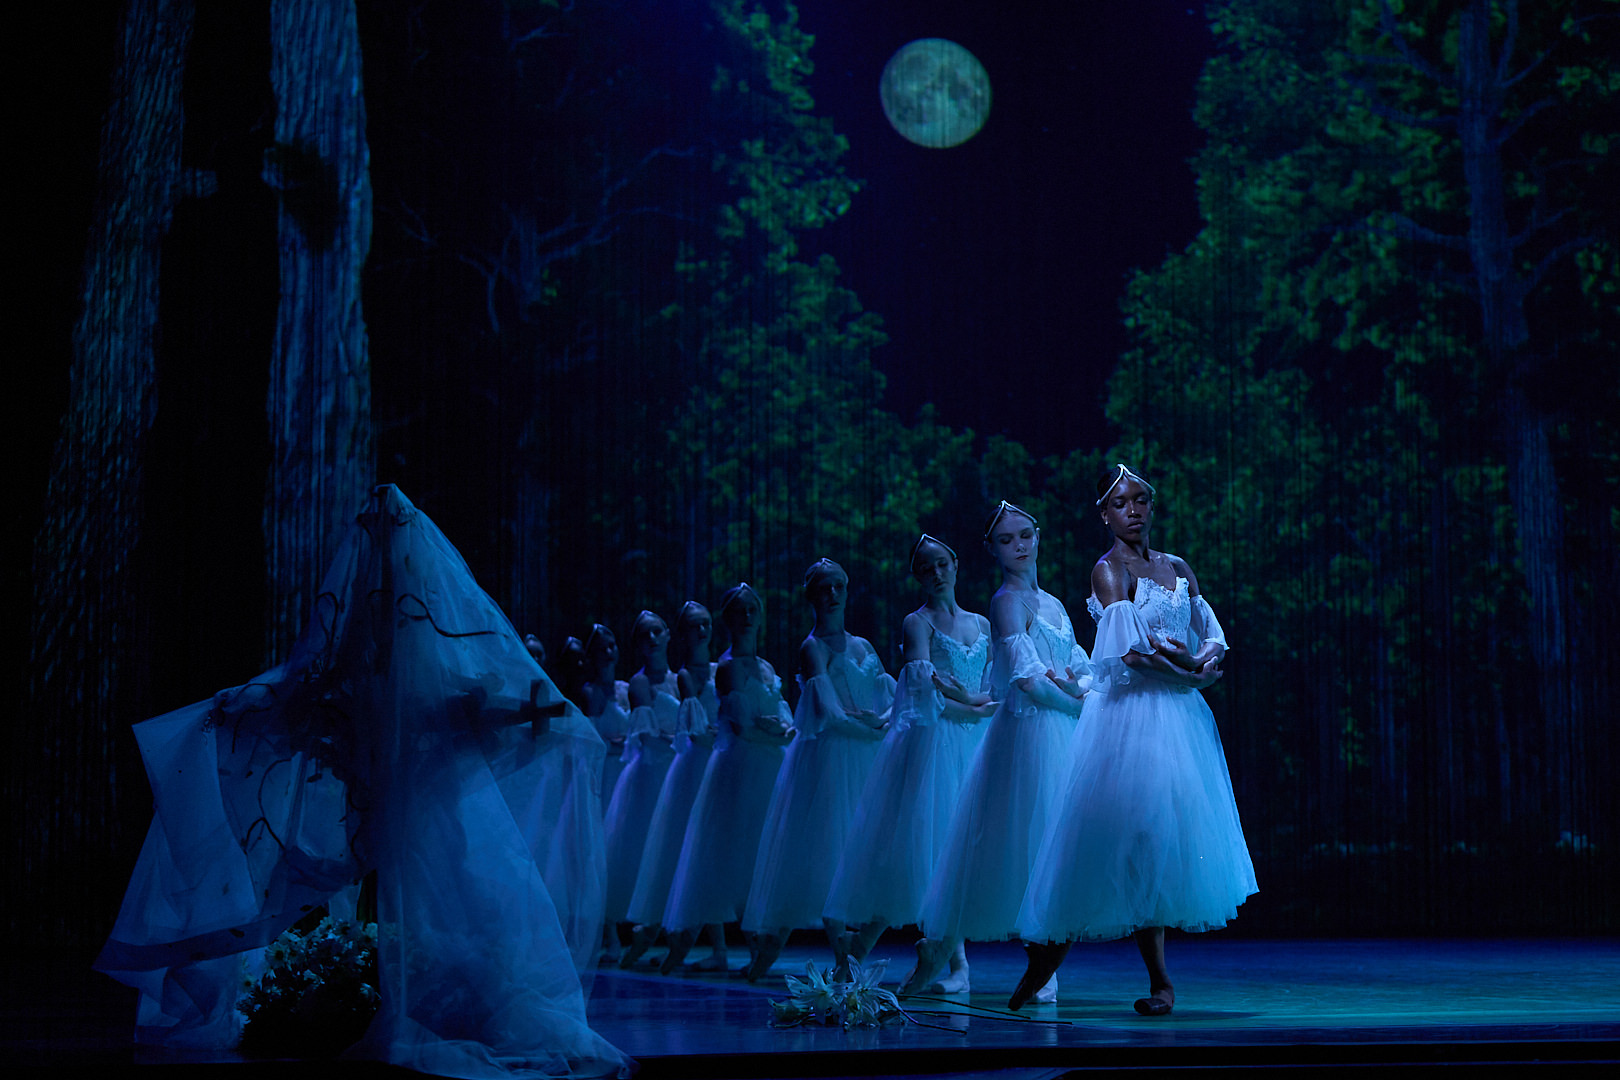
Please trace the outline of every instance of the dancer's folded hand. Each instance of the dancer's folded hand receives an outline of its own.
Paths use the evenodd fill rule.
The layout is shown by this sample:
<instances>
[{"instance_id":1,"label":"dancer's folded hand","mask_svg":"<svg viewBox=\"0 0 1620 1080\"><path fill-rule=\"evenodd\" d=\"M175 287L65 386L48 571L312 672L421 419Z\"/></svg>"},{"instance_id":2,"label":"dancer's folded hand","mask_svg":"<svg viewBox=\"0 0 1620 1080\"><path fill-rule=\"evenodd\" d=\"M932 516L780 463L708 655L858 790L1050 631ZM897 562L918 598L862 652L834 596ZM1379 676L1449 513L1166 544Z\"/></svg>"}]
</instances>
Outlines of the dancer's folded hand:
<instances>
[{"instance_id":1,"label":"dancer's folded hand","mask_svg":"<svg viewBox=\"0 0 1620 1080\"><path fill-rule=\"evenodd\" d=\"M936 671L932 676L932 680L935 687L942 695L949 699L965 705L972 705L969 695L958 678L952 674L947 673L943 676Z\"/></svg>"},{"instance_id":2,"label":"dancer's folded hand","mask_svg":"<svg viewBox=\"0 0 1620 1080\"><path fill-rule=\"evenodd\" d=\"M1162 641L1156 641L1155 645L1158 652L1176 666L1190 672L1198 672L1200 664L1182 641L1174 638L1167 638Z\"/></svg>"}]
</instances>

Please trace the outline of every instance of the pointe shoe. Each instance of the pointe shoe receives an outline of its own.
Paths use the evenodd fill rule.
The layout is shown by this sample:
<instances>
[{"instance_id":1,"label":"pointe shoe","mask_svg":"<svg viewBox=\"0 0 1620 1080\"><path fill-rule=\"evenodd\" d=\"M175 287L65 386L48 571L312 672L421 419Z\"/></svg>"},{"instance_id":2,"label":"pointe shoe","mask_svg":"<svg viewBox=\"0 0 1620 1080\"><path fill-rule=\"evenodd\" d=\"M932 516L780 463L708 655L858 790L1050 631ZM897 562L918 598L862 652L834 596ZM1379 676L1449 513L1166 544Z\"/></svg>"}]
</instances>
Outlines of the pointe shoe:
<instances>
[{"instance_id":1,"label":"pointe shoe","mask_svg":"<svg viewBox=\"0 0 1620 1080\"><path fill-rule=\"evenodd\" d=\"M953 956L951 962L949 973L938 983L939 993L950 994L967 993L971 992L971 986L968 966L965 959L958 963L957 958Z\"/></svg>"},{"instance_id":2,"label":"pointe shoe","mask_svg":"<svg viewBox=\"0 0 1620 1080\"><path fill-rule=\"evenodd\" d=\"M830 937L834 958L833 971L835 979L846 980L851 979L850 962L854 935L846 931Z\"/></svg>"},{"instance_id":3,"label":"pointe shoe","mask_svg":"<svg viewBox=\"0 0 1620 1080\"><path fill-rule=\"evenodd\" d=\"M1174 1000L1173 991L1160 989L1154 991L1152 996L1136 999L1132 1006L1139 1015L1146 1017L1163 1016L1172 1013ZM1169 1000L1159 994L1170 993Z\"/></svg>"},{"instance_id":4,"label":"pointe shoe","mask_svg":"<svg viewBox=\"0 0 1620 1080\"><path fill-rule=\"evenodd\" d=\"M1049 977L1046 982L1036 987L1035 982L1041 972L1032 965L1021 978L1009 1000L1008 1007L1015 1012L1021 1009L1024 1005L1032 1002L1038 1004L1056 1003L1056 989L1055 976Z\"/></svg>"},{"instance_id":5,"label":"pointe shoe","mask_svg":"<svg viewBox=\"0 0 1620 1080\"><path fill-rule=\"evenodd\" d=\"M1069 942L1034 942L1024 941L1024 955L1030 960L1008 1001L1008 1008L1016 1012L1031 1001L1040 1006L1047 1006L1058 1000L1058 969L1069 954Z\"/></svg>"},{"instance_id":6,"label":"pointe shoe","mask_svg":"<svg viewBox=\"0 0 1620 1080\"><path fill-rule=\"evenodd\" d=\"M1068 945L1026 944L1027 967L1009 1001L1009 1008L1016 1011L1032 1000L1039 1004L1055 1003L1056 999L1056 973L1068 951Z\"/></svg>"},{"instance_id":7,"label":"pointe shoe","mask_svg":"<svg viewBox=\"0 0 1620 1080\"><path fill-rule=\"evenodd\" d=\"M950 954L945 948L945 943L924 938L916 942L917 960L915 967L898 992L898 997L906 997L928 992L936 986L949 961Z\"/></svg>"},{"instance_id":8,"label":"pointe shoe","mask_svg":"<svg viewBox=\"0 0 1620 1080\"><path fill-rule=\"evenodd\" d=\"M855 931L851 935L850 955L853 959L864 963L886 928L883 924L874 923Z\"/></svg>"},{"instance_id":9,"label":"pointe shoe","mask_svg":"<svg viewBox=\"0 0 1620 1080\"><path fill-rule=\"evenodd\" d=\"M655 942L658 931L657 926L637 925L634 930L631 942L625 949L617 964L622 969L629 969L640 959Z\"/></svg>"},{"instance_id":10,"label":"pointe shoe","mask_svg":"<svg viewBox=\"0 0 1620 1080\"><path fill-rule=\"evenodd\" d=\"M669 951L660 965L660 974L670 975L679 970L695 939L695 934L691 931L668 931Z\"/></svg>"},{"instance_id":11,"label":"pointe shoe","mask_svg":"<svg viewBox=\"0 0 1620 1080\"><path fill-rule=\"evenodd\" d=\"M713 949L708 957L695 963L692 968L701 972L726 972L730 970L727 954L723 950Z\"/></svg>"},{"instance_id":12,"label":"pointe shoe","mask_svg":"<svg viewBox=\"0 0 1620 1080\"><path fill-rule=\"evenodd\" d=\"M780 955L783 945L783 939L777 935L761 933L757 939L757 952L753 961L746 971L745 976L750 983L756 982L767 973Z\"/></svg>"}]
</instances>

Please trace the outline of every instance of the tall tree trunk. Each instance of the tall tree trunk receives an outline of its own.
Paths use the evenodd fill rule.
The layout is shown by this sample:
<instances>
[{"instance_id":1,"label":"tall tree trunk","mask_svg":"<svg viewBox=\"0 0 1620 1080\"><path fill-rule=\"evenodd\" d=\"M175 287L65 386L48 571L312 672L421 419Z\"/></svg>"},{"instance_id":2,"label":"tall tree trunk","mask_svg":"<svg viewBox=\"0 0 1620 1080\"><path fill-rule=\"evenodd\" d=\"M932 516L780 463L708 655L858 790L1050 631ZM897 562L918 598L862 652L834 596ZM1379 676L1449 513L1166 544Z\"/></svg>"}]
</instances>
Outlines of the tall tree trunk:
<instances>
[{"instance_id":1,"label":"tall tree trunk","mask_svg":"<svg viewBox=\"0 0 1620 1080\"><path fill-rule=\"evenodd\" d=\"M269 595L265 646L267 663L279 662L306 619L324 571L347 524L366 499L374 474L369 357L361 304L361 274L371 237L371 193L357 22L353 0L271 0L272 86L278 103L274 146L266 155L265 180L279 191L280 301L267 404L272 445L264 517Z\"/></svg>"},{"instance_id":2,"label":"tall tree trunk","mask_svg":"<svg viewBox=\"0 0 1620 1080\"><path fill-rule=\"evenodd\" d=\"M1571 765L1567 735L1571 727L1566 624L1561 595L1563 534L1558 478L1553 464L1548 419L1533 407L1519 385L1530 374L1530 359L1524 354L1530 337L1525 307L1527 279L1517 265L1507 215L1500 119L1506 88L1490 46L1490 0L1472 0L1460 15L1458 71L1459 104L1458 125L1470 211L1468 243L1481 311L1484 342L1495 369L1509 376L1502 414L1509 459L1509 495L1514 510L1523 572L1531 601L1530 650L1535 663L1545 742L1543 760L1548 793L1558 801L1560 829L1571 828L1568 801L1559 797Z\"/></svg>"},{"instance_id":3,"label":"tall tree trunk","mask_svg":"<svg viewBox=\"0 0 1620 1080\"><path fill-rule=\"evenodd\" d=\"M55 904L54 887L68 882L93 896L98 867L122 874L120 801L129 769L120 770L121 731L150 705L139 675L145 669L140 615L147 607L135 569L143 516L142 456L157 407L155 377L161 247L176 202L193 184L181 167L183 71L193 25L194 0L132 0L125 10L99 152L99 188L86 255L80 316L74 329L69 403L53 456L43 523L35 541L30 707L19 733L22 753L38 765L26 771L21 806L23 864L18 875L36 884L26 892L36 918L71 926L85 914L82 907Z\"/></svg>"}]
</instances>

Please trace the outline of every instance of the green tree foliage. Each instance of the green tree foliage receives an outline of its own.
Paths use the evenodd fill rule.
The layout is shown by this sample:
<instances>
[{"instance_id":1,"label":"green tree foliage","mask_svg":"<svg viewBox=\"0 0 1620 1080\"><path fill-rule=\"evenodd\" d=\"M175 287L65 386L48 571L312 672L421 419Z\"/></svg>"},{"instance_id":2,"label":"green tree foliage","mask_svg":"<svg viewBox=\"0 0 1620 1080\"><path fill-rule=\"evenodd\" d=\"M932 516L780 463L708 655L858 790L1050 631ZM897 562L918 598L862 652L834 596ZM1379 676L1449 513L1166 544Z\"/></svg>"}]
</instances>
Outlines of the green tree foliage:
<instances>
[{"instance_id":1,"label":"green tree foliage","mask_svg":"<svg viewBox=\"0 0 1620 1080\"><path fill-rule=\"evenodd\" d=\"M807 87L813 38L798 25L797 10L788 2L774 15L762 5L724 0L713 9L732 46L712 83L722 129L737 133L713 159L734 197L719 209L713 240L688 246L678 266L687 298L664 313L695 376L685 403L666 431L673 518L685 521L701 562L694 585L699 595L713 595L735 580L749 579L765 598L769 633L780 655L809 628L806 613L795 604L802 570L819 556L834 558L851 574L857 628L881 641L891 638L905 604L906 552L925 519L939 511L958 474L968 468L972 435L951 432L926 412L911 427L881 408L884 378L873 366L871 353L886 341L878 316L863 310L855 293L841 282L835 259L802 251L802 236L844 215L859 187L839 163L848 146L826 118L816 116Z\"/></svg>"},{"instance_id":2,"label":"green tree foliage","mask_svg":"<svg viewBox=\"0 0 1620 1080\"><path fill-rule=\"evenodd\" d=\"M1560 522L1600 522L1609 495L1588 482L1559 485L1588 447L1612 456L1613 436L1588 403L1556 400L1557 366L1579 354L1583 392L1614 402L1614 207L1595 180L1613 174L1612 98L1614 5L1473 3L1295 5L1271 0L1232 0L1209 9L1223 52L1205 68L1196 113L1210 140L1196 162L1205 229L1188 248L1132 282L1124 307L1135 343L1110 384L1109 418L1123 431L1120 452L1159 483L1162 543L1190 559L1233 613L1233 637L1256 661L1219 694L1245 726L1238 755L1262 844L1275 852L1400 851L1433 836L1441 847L1575 845L1615 820L1575 747L1607 745L1588 711L1600 688L1538 694L1552 676L1570 680L1544 642L1554 606L1559 650L1581 649L1572 624L1606 618L1575 594L1582 580L1614 580L1613 532L1568 546L1535 497L1551 498ZM1553 590L1536 585L1536 565L1561 567ZM1468 123L1487 124L1490 143L1469 142ZM1527 449L1539 434L1548 440L1541 465ZM1501 216L1502 236L1485 228L1487 211Z\"/></svg>"}]
</instances>

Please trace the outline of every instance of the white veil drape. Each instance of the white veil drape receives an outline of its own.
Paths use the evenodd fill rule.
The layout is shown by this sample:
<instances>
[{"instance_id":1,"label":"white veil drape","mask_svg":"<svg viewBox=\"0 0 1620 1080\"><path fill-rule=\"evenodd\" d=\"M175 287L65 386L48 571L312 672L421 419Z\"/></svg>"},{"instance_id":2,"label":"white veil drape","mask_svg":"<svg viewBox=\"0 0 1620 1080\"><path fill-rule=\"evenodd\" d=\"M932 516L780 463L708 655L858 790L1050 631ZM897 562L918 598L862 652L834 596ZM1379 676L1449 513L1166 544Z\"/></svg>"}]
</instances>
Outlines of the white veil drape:
<instances>
[{"instance_id":1,"label":"white veil drape","mask_svg":"<svg viewBox=\"0 0 1620 1080\"><path fill-rule=\"evenodd\" d=\"M114 930L95 967L141 990L138 1040L178 1047L228 1046L234 1041L245 957L368 870L377 870L380 1012L354 1053L440 1074L474 1077L628 1075L629 1061L585 1024L584 991L599 943L604 864L599 808L603 742L530 657L516 632L439 530L393 486L378 487L333 562L310 620L287 662L243 686L135 726L155 797L154 818Z\"/></svg>"}]
</instances>

